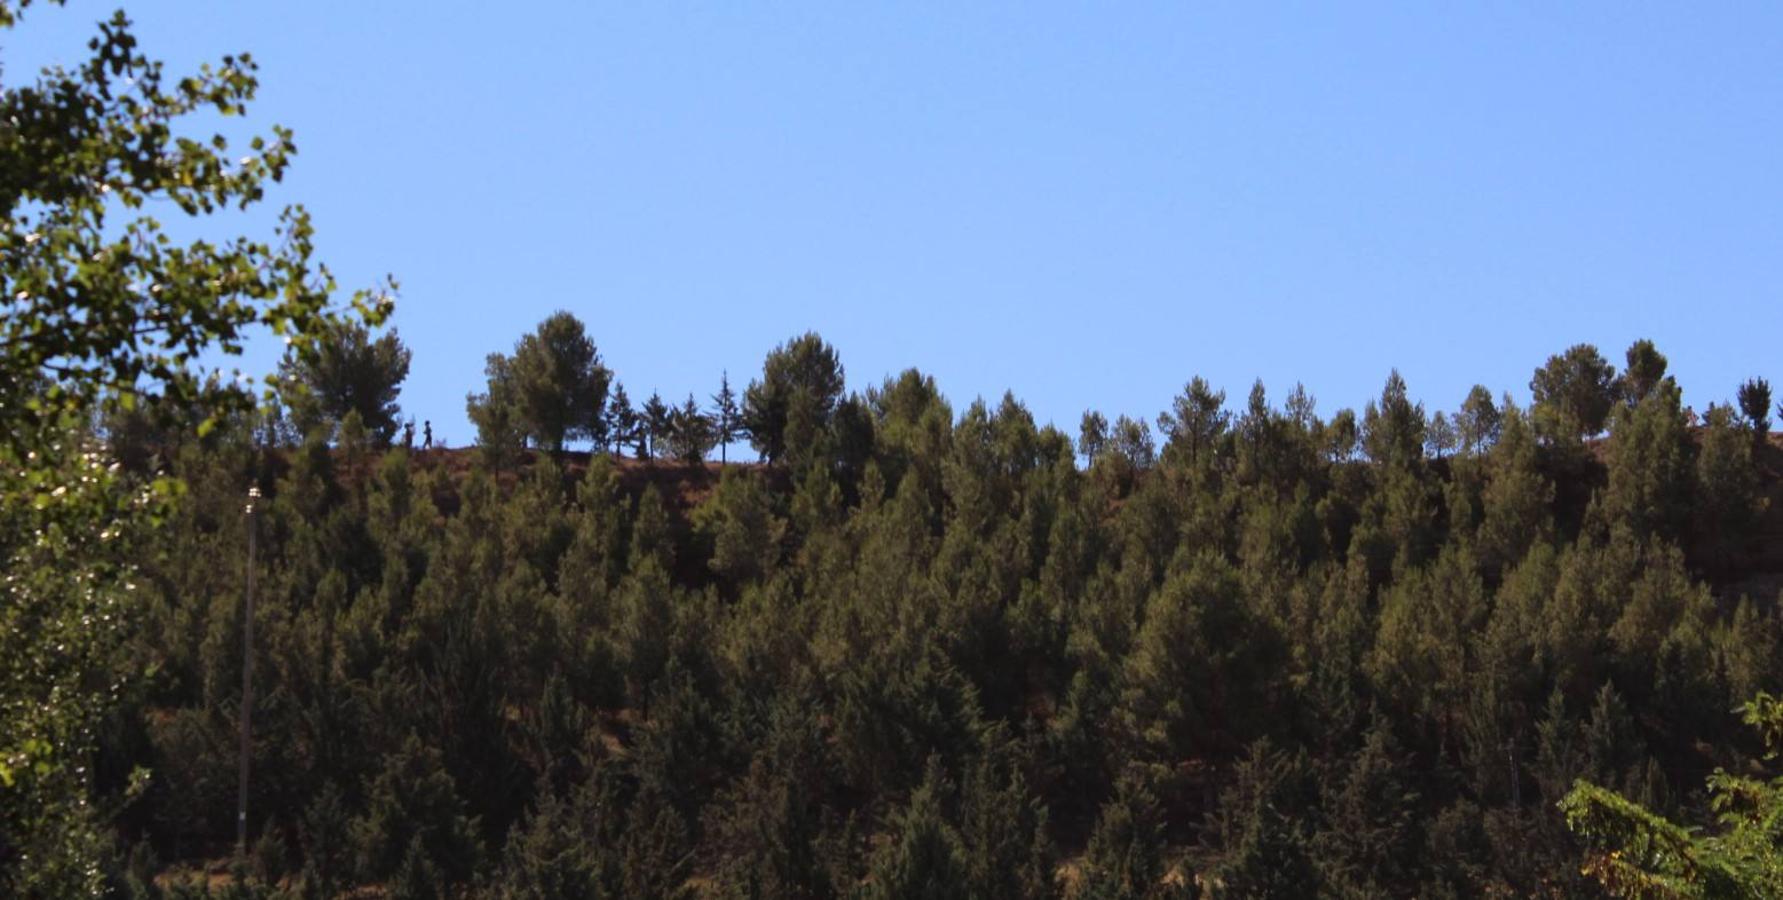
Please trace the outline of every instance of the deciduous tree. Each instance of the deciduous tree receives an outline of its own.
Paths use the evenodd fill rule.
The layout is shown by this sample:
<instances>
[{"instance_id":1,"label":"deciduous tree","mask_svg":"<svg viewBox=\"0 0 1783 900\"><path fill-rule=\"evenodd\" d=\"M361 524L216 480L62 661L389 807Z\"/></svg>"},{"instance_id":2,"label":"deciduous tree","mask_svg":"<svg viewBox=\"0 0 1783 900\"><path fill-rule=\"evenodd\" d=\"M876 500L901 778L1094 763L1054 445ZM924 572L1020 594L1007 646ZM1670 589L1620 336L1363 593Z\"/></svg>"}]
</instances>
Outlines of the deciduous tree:
<instances>
[{"instance_id":1,"label":"deciduous tree","mask_svg":"<svg viewBox=\"0 0 1783 900\"><path fill-rule=\"evenodd\" d=\"M1590 844L1583 870L1614 897L1704 897L1757 898L1783 895L1783 844L1774 825L1783 814L1783 778L1762 778L1719 770L1707 780L1721 828L1709 833L1676 824L1613 791L1581 779L1560 803L1569 828ZM1763 692L1741 710L1745 721L1761 734L1771 759L1783 750L1783 702Z\"/></svg>"},{"instance_id":2,"label":"deciduous tree","mask_svg":"<svg viewBox=\"0 0 1783 900\"><path fill-rule=\"evenodd\" d=\"M149 211L188 217L253 206L285 171L295 150L290 132L277 126L235 151L227 137L200 133L210 116L243 114L258 90L256 64L244 53L175 80L141 51L128 18L120 11L101 24L86 60L0 89L0 351L0 565L8 574L0 625L7 638L0 664L0 891L13 896L93 896L105 890L90 768L96 733L128 674L117 655L122 629L139 611L128 599L136 576L122 549L154 525L150 501L173 496L172 481L150 496L123 482L83 430L105 396L191 421L205 432L254 406L248 391L207 389L218 381L200 365L208 354L236 355L259 327L289 339L301 355L346 317L331 304L335 283L313 257L313 226L301 206L285 209L271 238L177 239ZM389 286L353 297L353 311L375 325L390 311ZM0 3L0 28L14 26L26 3Z\"/></svg>"}]
</instances>

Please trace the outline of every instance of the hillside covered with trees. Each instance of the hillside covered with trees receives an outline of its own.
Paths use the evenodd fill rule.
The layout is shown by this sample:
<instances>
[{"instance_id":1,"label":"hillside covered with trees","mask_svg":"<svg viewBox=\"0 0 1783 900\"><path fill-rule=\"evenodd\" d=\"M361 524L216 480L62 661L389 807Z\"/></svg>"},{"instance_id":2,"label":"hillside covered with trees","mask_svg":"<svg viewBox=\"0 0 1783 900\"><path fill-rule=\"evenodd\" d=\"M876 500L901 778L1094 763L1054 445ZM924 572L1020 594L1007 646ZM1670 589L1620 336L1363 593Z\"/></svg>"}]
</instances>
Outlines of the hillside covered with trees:
<instances>
[{"instance_id":1,"label":"hillside covered with trees","mask_svg":"<svg viewBox=\"0 0 1783 900\"><path fill-rule=\"evenodd\" d=\"M1767 381L1692 387L1718 402L1689 407L1658 346L1640 340L1615 364L1589 343L1568 347L1533 370L1528 407L1482 385L1442 410L1419 404L1396 371L1363 410L1323 410L1304 386L1234 395L1195 377L1161 414L1089 410L1071 433L1037 421L1015 395L957 405L921 370L849 381L838 352L815 333L789 337L748 374L718 373L709 396L631 398L577 315L561 311L483 360L484 384L465 399L476 446L445 449L401 405L413 352L386 323L394 282L340 300L303 207L286 207L268 236L226 236L234 220L208 217L261 204L296 152L289 130L232 138L207 127L245 112L259 85L247 54L175 78L142 52L123 12L100 24L88 58L0 89L0 896L1061 898L1783 896L1783 611L1783 460ZM276 373L257 383L213 366L264 333L290 348ZM4 30L44 4L0 0Z\"/></svg>"},{"instance_id":2,"label":"hillside covered with trees","mask_svg":"<svg viewBox=\"0 0 1783 900\"><path fill-rule=\"evenodd\" d=\"M397 400L410 353L395 335L333 330L313 365L286 366L284 404L230 419L201 439L119 412L102 425L117 455L145 477L164 469L191 487L174 518L140 554L142 619L128 642L134 680L101 741L99 783L123 792L137 768L152 774L116 815L121 881L149 894L230 856L234 832L247 487L259 488L249 883L321 897L369 884L394 895L613 896L1593 896L1596 842L1571 831L1559 805L1580 779L1685 822L1710 820L1708 775L1762 771L1762 745L1741 721L1740 706L1778 683L1783 549L1774 499L1783 453L1769 438L1769 386L1757 378L1700 414L1687 409L1655 346L1637 342L1620 370L1582 344L1535 370L1529 409L1477 387L1452 411L1415 405L1396 372L1364 410L1322 413L1304 387L1273 403L1260 383L1238 405L1198 378L1155 421L1087 412L1076 436L1037 423L1015 396L956 407L917 369L849 393L837 351L810 333L775 348L739 394L725 377L710 402L631 404L576 317L562 312L487 361L488 387L467 399L481 436L475 449L413 448ZM746 438L763 462L707 463L721 434Z\"/></svg>"}]
</instances>

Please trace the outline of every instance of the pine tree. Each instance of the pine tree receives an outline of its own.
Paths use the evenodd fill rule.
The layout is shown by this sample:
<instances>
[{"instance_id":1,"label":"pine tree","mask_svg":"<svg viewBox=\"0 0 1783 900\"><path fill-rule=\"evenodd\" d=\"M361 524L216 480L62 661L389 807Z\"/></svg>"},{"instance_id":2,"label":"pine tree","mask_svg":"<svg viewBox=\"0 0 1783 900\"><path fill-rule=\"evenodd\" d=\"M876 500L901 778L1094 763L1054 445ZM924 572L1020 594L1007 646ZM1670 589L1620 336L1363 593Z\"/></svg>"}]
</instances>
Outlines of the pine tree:
<instances>
[{"instance_id":1,"label":"pine tree","mask_svg":"<svg viewBox=\"0 0 1783 900\"><path fill-rule=\"evenodd\" d=\"M1214 391L1205 380L1196 375L1184 388L1183 392L1173 401L1172 410L1158 415L1158 426L1166 441L1165 456L1180 456L1185 463L1199 463L1210 459L1231 422L1231 415L1224 410L1225 391Z\"/></svg>"},{"instance_id":2,"label":"pine tree","mask_svg":"<svg viewBox=\"0 0 1783 900\"><path fill-rule=\"evenodd\" d=\"M1297 382L1284 403L1284 412L1287 418L1304 433L1310 434L1318 430L1319 422L1316 412L1316 398L1308 392L1304 384Z\"/></svg>"},{"instance_id":3,"label":"pine tree","mask_svg":"<svg viewBox=\"0 0 1783 900\"><path fill-rule=\"evenodd\" d=\"M739 586L759 580L772 571L779 560L787 530L787 522L775 513L772 496L756 474L726 469L712 497L694 513L695 527L711 541L713 552L707 566L727 584Z\"/></svg>"},{"instance_id":4,"label":"pine tree","mask_svg":"<svg viewBox=\"0 0 1783 900\"><path fill-rule=\"evenodd\" d=\"M880 855L870 874L866 895L876 900L919 897L935 900L966 900L970 895L960 837L943 815L943 805L952 789L941 769L939 759L931 756L923 779L897 817L892 841Z\"/></svg>"},{"instance_id":5,"label":"pine tree","mask_svg":"<svg viewBox=\"0 0 1783 900\"><path fill-rule=\"evenodd\" d=\"M1501 435L1486 458L1487 482L1482 494L1482 521L1478 536L1479 559L1486 572L1497 573L1513 567L1534 543L1547 539L1551 529L1550 508L1554 498L1555 488L1538 467L1535 435L1522 411L1507 399L1502 415Z\"/></svg>"},{"instance_id":6,"label":"pine tree","mask_svg":"<svg viewBox=\"0 0 1783 900\"><path fill-rule=\"evenodd\" d=\"M1415 818L1418 794L1406 784L1407 759L1403 756L1387 722L1377 719L1341 776L1327 781L1324 793L1325 826L1313 842L1329 890L1335 895L1365 897L1391 893L1394 885L1407 884L1418 863Z\"/></svg>"},{"instance_id":7,"label":"pine tree","mask_svg":"<svg viewBox=\"0 0 1783 900\"><path fill-rule=\"evenodd\" d=\"M1162 895L1166 870L1163 812L1156 798L1136 775L1128 775L1117 782L1115 794L1101 809L1084 855L1083 876L1078 896L1098 900L1140 900Z\"/></svg>"},{"instance_id":8,"label":"pine tree","mask_svg":"<svg viewBox=\"0 0 1783 900\"><path fill-rule=\"evenodd\" d=\"M1460 450L1464 455L1475 456L1482 454L1497 441L1502 425L1502 414L1494 402L1490 391L1481 385L1475 385L1470 391L1454 419L1454 425Z\"/></svg>"},{"instance_id":9,"label":"pine tree","mask_svg":"<svg viewBox=\"0 0 1783 900\"><path fill-rule=\"evenodd\" d=\"M1732 408L1719 405L1708 413L1696 456L1689 532L1694 556L1716 574L1726 576L1745 552L1767 500L1759 486L1759 476L1753 460L1753 446L1734 424Z\"/></svg>"},{"instance_id":10,"label":"pine tree","mask_svg":"<svg viewBox=\"0 0 1783 900\"><path fill-rule=\"evenodd\" d=\"M967 878L973 896L987 900L1023 900L1055 895L1053 851L1047 833L1047 812L1043 803L1032 793L1020 770L1015 748L1005 744L1000 733L970 767L960 789L959 829L964 847Z\"/></svg>"},{"instance_id":11,"label":"pine tree","mask_svg":"<svg viewBox=\"0 0 1783 900\"><path fill-rule=\"evenodd\" d=\"M612 446L612 451L616 457L621 456L623 447L639 440L639 418L631 403L622 383L616 383L606 411L606 435Z\"/></svg>"},{"instance_id":12,"label":"pine tree","mask_svg":"<svg viewBox=\"0 0 1783 900\"><path fill-rule=\"evenodd\" d=\"M1752 378L1741 384L1738 390L1737 399L1747 427L1753 432L1757 444L1762 447L1770 430L1771 390L1767 380L1763 378Z\"/></svg>"},{"instance_id":13,"label":"pine tree","mask_svg":"<svg viewBox=\"0 0 1783 900\"><path fill-rule=\"evenodd\" d=\"M466 398L467 414L477 430L477 444L487 463L493 468L503 468L517 458L526 441L527 436L521 415L515 379L510 375L510 360L502 354L491 354L486 361L487 390L480 394L468 394Z\"/></svg>"},{"instance_id":14,"label":"pine tree","mask_svg":"<svg viewBox=\"0 0 1783 900\"><path fill-rule=\"evenodd\" d=\"M411 354L393 329L373 341L363 324L350 323L334 327L303 353L291 352L280 364L281 389L300 435L314 428L337 426L349 412L356 412L374 440L380 447L389 445L398 428L400 409L395 400L408 373Z\"/></svg>"},{"instance_id":15,"label":"pine tree","mask_svg":"<svg viewBox=\"0 0 1783 900\"><path fill-rule=\"evenodd\" d=\"M667 417L667 445L671 456L685 463L698 463L704 460L716 438L716 430L712 421L699 407L691 392L682 406L669 410Z\"/></svg>"},{"instance_id":16,"label":"pine tree","mask_svg":"<svg viewBox=\"0 0 1783 900\"><path fill-rule=\"evenodd\" d=\"M1267 741L1258 741L1235 769L1228 787L1221 793L1219 807L1211 829L1222 851L1211 875L1228 895L1236 897L1308 897L1321 895L1323 886L1317 869L1308 853L1313 844L1308 837L1314 823L1309 813L1310 792L1303 758L1274 749Z\"/></svg>"},{"instance_id":17,"label":"pine tree","mask_svg":"<svg viewBox=\"0 0 1783 900\"><path fill-rule=\"evenodd\" d=\"M451 882L466 881L473 873L480 850L473 820L466 816L452 778L445 770L441 754L411 733L398 751L388 756L383 770L371 785L365 814L354 821L352 828L362 876L372 880L393 876L406 878L420 890L442 878Z\"/></svg>"},{"instance_id":18,"label":"pine tree","mask_svg":"<svg viewBox=\"0 0 1783 900\"><path fill-rule=\"evenodd\" d=\"M669 407L662 401L659 394L654 391L641 408L638 446L639 458L648 459L661 455L662 445L669 436L671 427L671 416Z\"/></svg>"},{"instance_id":19,"label":"pine tree","mask_svg":"<svg viewBox=\"0 0 1783 900\"><path fill-rule=\"evenodd\" d=\"M1423 459L1427 425L1423 404L1409 401L1405 382L1396 369L1391 371L1383 390L1378 405L1372 400L1365 409L1362 426L1362 444L1370 460L1390 466L1408 467Z\"/></svg>"},{"instance_id":20,"label":"pine tree","mask_svg":"<svg viewBox=\"0 0 1783 900\"><path fill-rule=\"evenodd\" d=\"M611 377L580 320L564 310L548 317L516 343L512 355L492 354L488 360L489 387L485 393L469 399L473 419L495 413L478 410L497 403L512 408L503 414L519 426L537 446L560 454L568 440L589 439L600 445L605 442L603 410Z\"/></svg>"},{"instance_id":21,"label":"pine tree","mask_svg":"<svg viewBox=\"0 0 1783 900\"><path fill-rule=\"evenodd\" d=\"M1639 539L1654 535L1675 539L1689 517L1691 480L1689 439L1677 385L1669 378L1662 380L1636 407L1620 417L1609 441L1606 462L1608 482L1594 507L1601 521L1609 528L1624 528Z\"/></svg>"},{"instance_id":22,"label":"pine tree","mask_svg":"<svg viewBox=\"0 0 1783 900\"><path fill-rule=\"evenodd\" d=\"M748 434L740 429L740 411L737 398L728 382L728 371L721 373L721 386L719 391L712 396L712 419L716 428L716 438L721 454L721 464L727 464L728 445L739 438L747 438Z\"/></svg>"},{"instance_id":23,"label":"pine tree","mask_svg":"<svg viewBox=\"0 0 1783 900\"><path fill-rule=\"evenodd\" d=\"M765 359L761 379L752 381L744 393L742 421L751 442L768 462L778 461L791 450L802 450L816 434L826 429L845 388L844 370L835 349L811 331L777 347Z\"/></svg>"},{"instance_id":24,"label":"pine tree","mask_svg":"<svg viewBox=\"0 0 1783 900\"><path fill-rule=\"evenodd\" d=\"M1108 441L1108 421L1099 411L1089 410L1084 413L1080 422L1078 451L1083 458L1086 467L1092 466L1101 455Z\"/></svg>"},{"instance_id":25,"label":"pine tree","mask_svg":"<svg viewBox=\"0 0 1783 900\"><path fill-rule=\"evenodd\" d=\"M1458 436L1447 415L1439 410L1431 419L1429 427L1429 445L1432 453L1440 459L1455 450L1458 444Z\"/></svg>"},{"instance_id":26,"label":"pine tree","mask_svg":"<svg viewBox=\"0 0 1783 900\"><path fill-rule=\"evenodd\" d=\"M814 699L789 690L775 697L759 747L744 776L719 799L712 834L724 853L718 872L721 896L741 898L822 898L840 895L823 858L824 828L822 813L832 776L824 729L806 703Z\"/></svg>"},{"instance_id":27,"label":"pine tree","mask_svg":"<svg viewBox=\"0 0 1783 900\"><path fill-rule=\"evenodd\" d=\"M583 808L589 789L583 787L566 801L550 793L542 793L536 808L510 831L499 876L500 887L498 895L506 900L555 900L562 897L589 900L615 896L619 879L618 864L598 834L589 834L588 810Z\"/></svg>"},{"instance_id":28,"label":"pine tree","mask_svg":"<svg viewBox=\"0 0 1783 900\"><path fill-rule=\"evenodd\" d=\"M1353 410L1347 408L1338 411L1326 426L1324 451L1328 460L1333 463L1349 462L1353 457L1359 442L1359 432L1356 415Z\"/></svg>"},{"instance_id":29,"label":"pine tree","mask_svg":"<svg viewBox=\"0 0 1783 900\"><path fill-rule=\"evenodd\" d=\"M1641 339L1631 344L1625 355L1626 368L1620 380L1620 393L1625 404L1631 408L1639 405L1665 377L1668 362L1665 356L1658 351L1651 340Z\"/></svg>"},{"instance_id":30,"label":"pine tree","mask_svg":"<svg viewBox=\"0 0 1783 900\"><path fill-rule=\"evenodd\" d=\"M1575 442L1603 432L1615 395L1615 370L1591 344L1577 344L1563 354L1552 356L1544 366L1536 371L1529 385L1533 395L1532 414L1540 433L1551 441ZM1643 374L1640 388L1646 388Z\"/></svg>"},{"instance_id":31,"label":"pine tree","mask_svg":"<svg viewBox=\"0 0 1783 900\"><path fill-rule=\"evenodd\" d=\"M1135 420L1123 415L1117 418L1109 439L1109 450L1120 459L1130 471L1143 471L1152 467L1156 461L1155 447L1149 426L1142 420Z\"/></svg>"}]
</instances>

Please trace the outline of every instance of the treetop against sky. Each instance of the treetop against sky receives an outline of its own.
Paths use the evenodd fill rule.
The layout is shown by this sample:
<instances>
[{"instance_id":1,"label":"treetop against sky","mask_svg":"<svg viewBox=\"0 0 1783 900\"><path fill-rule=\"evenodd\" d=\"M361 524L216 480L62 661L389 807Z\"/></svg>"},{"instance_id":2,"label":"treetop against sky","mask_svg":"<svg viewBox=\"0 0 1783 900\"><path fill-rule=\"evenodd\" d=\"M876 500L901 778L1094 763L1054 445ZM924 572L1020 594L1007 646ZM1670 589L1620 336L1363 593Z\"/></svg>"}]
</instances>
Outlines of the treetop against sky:
<instances>
[{"instance_id":1,"label":"treetop against sky","mask_svg":"<svg viewBox=\"0 0 1783 900\"><path fill-rule=\"evenodd\" d=\"M722 371L749 372L785 337L815 328L844 353L857 388L916 364L959 401L1014 388L1040 419L1069 427L1086 407L1150 415L1196 373L1236 398L1259 376L1277 396L1304 380L1327 411L1362 404L1396 365L1419 401L1453 409L1475 380L1526 399L1527 373L1557 348L1586 340L1612 352L1645 335L1658 340L1697 409L1722 400L1774 355L1783 183L1770 174L1771 149L1783 142L1776 9L1495 8L1490 10L1042 9L622 8L563 3L512 11L401 4L218 8L135 2L138 35L177 71L245 49L261 64L264 88L247 124L291 127L299 160L264 209L301 199L316 215L319 247L346 286L399 275L405 300L393 321L416 352L404 403L456 444L471 437L461 398L482 385L481 363L558 308L574 311L636 395L708 393ZM0 51L7 82L74 59L114 4L78 2L30 16ZM250 347L247 368L270 372L281 349L271 340Z\"/></svg>"}]
</instances>

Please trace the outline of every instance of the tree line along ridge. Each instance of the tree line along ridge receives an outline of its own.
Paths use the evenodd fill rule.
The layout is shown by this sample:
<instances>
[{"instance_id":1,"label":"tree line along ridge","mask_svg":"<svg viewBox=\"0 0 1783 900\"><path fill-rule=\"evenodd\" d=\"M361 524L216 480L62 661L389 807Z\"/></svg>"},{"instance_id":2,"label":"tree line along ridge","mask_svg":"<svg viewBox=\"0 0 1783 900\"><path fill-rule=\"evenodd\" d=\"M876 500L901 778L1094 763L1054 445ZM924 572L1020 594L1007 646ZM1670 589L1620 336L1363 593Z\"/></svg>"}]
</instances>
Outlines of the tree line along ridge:
<instances>
[{"instance_id":1,"label":"tree line along ridge","mask_svg":"<svg viewBox=\"0 0 1783 900\"><path fill-rule=\"evenodd\" d=\"M113 420L119 458L172 467L195 492L163 541L146 631L161 672L128 709L138 723L111 768L156 771L156 784L124 820L140 875L216 856L226 847L230 751L239 571L190 564L242 541L236 502L245 476L265 488L267 703L257 715L255 806L269 811L250 876L263 885L554 896L767 895L1221 896L1587 894L1626 875L1608 848L1639 815L1703 819L1718 796L1710 776L1763 765L1740 709L1777 682L1776 447L1762 378L1696 415L1650 342L1633 344L1620 373L1587 344L1557 354L1533 374L1529 409L1475 387L1453 413L1427 414L1395 372L1365 409L1322 418L1304 387L1273 406L1259 383L1239 410L1198 378L1154 422L1087 412L1075 439L1036 421L1013 396L955 411L933 381L914 369L848 394L838 353L812 333L777 346L737 399L723 378L712 406L627 415L622 389L573 315L558 313L487 365L488 387L467 399L479 438L471 450L414 455L396 439L406 348L347 328L318 347L319 365L287 365L290 399L192 440ZM723 432L753 444L767 465L697 467Z\"/></svg>"}]
</instances>

